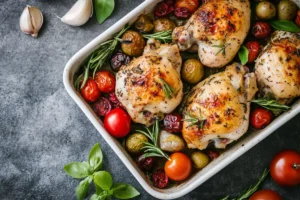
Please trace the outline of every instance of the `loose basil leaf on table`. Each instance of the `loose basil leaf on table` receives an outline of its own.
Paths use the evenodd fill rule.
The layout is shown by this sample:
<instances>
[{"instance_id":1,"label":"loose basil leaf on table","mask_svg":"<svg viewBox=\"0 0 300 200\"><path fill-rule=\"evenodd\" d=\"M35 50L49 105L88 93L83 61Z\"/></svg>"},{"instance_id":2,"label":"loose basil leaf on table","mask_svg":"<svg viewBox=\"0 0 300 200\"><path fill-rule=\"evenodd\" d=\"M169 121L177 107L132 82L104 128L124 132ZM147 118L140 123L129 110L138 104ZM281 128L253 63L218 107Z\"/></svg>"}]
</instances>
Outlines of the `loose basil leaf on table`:
<instances>
[{"instance_id":1,"label":"loose basil leaf on table","mask_svg":"<svg viewBox=\"0 0 300 200\"><path fill-rule=\"evenodd\" d=\"M92 174L93 172L93 170L91 166L86 162L74 162L70 163L64 167L64 171L70 176L74 178L84 178Z\"/></svg>"},{"instance_id":2,"label":"loose basil leaf on table","mask_svg":"<svg viewBox=\"0 0 300 200\"><path fill-rule=\"evenodd\" d=\"M97 20L99 24L102 24L112 13L114 9L115 3L115 1L113 0L94 0L94 7Z\"/></svg>"},{"instance_id":3,"label":"loose basil leaf on table","mask_svg":"<svg viewBox=\"0 0 300 200\"><path fill-rule=\"evenodd\" d=\"M99 186L102 190L109 191L111 188L113 184L112 176L108 172L104 171L99 171L94 174L94 181L95 185Z\"/></svg>"},{"instance_id":4,"label":"loose basil leaf on table","mask_svg":"<svg viewBox=\"0 0 300 200\"><path fill-rule=\"evenodd\" d=\"M300 32L300 28L294 23L292 21L284 20L271 20L270 23L271 26L276 29L279 30L290 32L298 33Z\"/></svg>"},{"instance_id":5,"label":"loose basil leaf on table","mask_svg":"<svg viewBox=\"0 0 300 200\"><path fill-rule=\"evenodd\" d=\"M242 45L239 50L238 53L238 55L242 65L245 65L248 61L248 56L249 52L247 48L243 45Z\"/></svg>"},{"instance_id":6,"label":"loose basil leaf on table","mask_svg":"<svg viewBox=\"0 0 300 200\"><path fill-rule=\"evenodd\" d=\"M79 184L76 188L76 195L78 200L83 200L87 195L90 183L92 182L93 178L92 176L89 176L87 177L79 183Z\"/></svg>"},{"instance_id":7,"label":"loose basil leaf on table","mask_svg":"<svg viewBox=\"0 0 300 200\"><path fill-rule=\"evenodd\" d=\"M88 159L88 161L90 165L90 166L94 168L94 171L98 171L102 166L103 158L103 156L100 145L99 143L96 143L92 148L90 151Z\"/></svg>"},{"instance_id":8,"label":"loose basil leaf on table","mask_svg":"<svg viewBox=\"0 0 300 200\"><path fill-rule=\"evenodd\" d=\"M113 195L115 197L121 199L128 199L138 196L140 194L135 188L128 184L119 183L119 184L114 185L112 189Z\"/></svg>"}]
</instances>

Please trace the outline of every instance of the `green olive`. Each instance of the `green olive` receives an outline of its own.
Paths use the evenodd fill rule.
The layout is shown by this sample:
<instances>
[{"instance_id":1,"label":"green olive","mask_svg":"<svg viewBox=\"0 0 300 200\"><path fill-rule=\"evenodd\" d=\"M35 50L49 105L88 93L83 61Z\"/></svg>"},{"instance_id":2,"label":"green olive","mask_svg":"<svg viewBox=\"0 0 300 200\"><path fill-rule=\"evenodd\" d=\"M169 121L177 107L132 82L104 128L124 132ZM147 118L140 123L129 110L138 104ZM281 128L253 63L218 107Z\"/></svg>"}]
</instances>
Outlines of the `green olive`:
<instances>
[{"instance_id":1,"label":"green olive","mask_svg":"<svg viewBox=\"0 0 300 200\"><path fill-rule=\"evenodd\" d=\"M192 58L190 59L188 59L184 62L181 73L183 80L191 84L195 84L199 82L204 76L204 70L203 66L200 62L199 60Z\"/></svg>"},{"instance_id":2,"label":"green olive","mask_svg":"<svg viewBox=\"0 0 300 200\"><path fill-rule=\"evenodd\" d=\"M152 31L154 27L152 19L150 17L146 15L141 15L134 24L134 26L138 31L143 33L147 33Z\"/></svg>"},{"instance_id":3,"label":"green olive","mask_svg":"<svg viewBox=\"0 0 300 200\"><path fill-rule=\"evenodd\" d=\"M121 48L124 53L130 56L138 56L142 55L145 46L145 42L144 39L142 35L135 31L133 31L129 30L125 32L122 37L122 41Z\"/></svg>"},{"instance_id":4,"label":"green olive","mask_svg":"<svg viewBox=\"0 0 300 200\"><path fill-rule=\"evenodd\" d=\"M298 8L297 9L297 5L293 2L289 0L283 0L279 2L278 7L278 19L283 20L292 20L296 17Z\"/></svg>"},{"instance_id":5,"label":"green olive","mask_svg":"<svg viewBox=\"0 0 300 200\"><path fill-rule=\"evenodd\" d=\"M163 31L172 30L176 27L175 23L171 20L167 18L160 18L154 21L154 33Z\"/></svg>"},{"instance_id":6,"label":"green olive","mask_svg":"<svg viewBox=\"0 0 300 200\"><path fill-rule=\"evenodd\" d=\"M129 136L126 140L126 148L130 153L137 154L141 152L141 148L144 146L144 142L148 142L148 140L146 136L140 133L136 133L129 135Z\"/></svg>"},{"instance_id":7,"label":"green olive","mask_svg":"<svg viewBox=\"0 0 300 200\"><path fill-rule=\"evenodd\" d=\"M202 169L209 164L209 159L208 155L205 154L205 153L198 151L197 152L193 152L191 156L191 158L194 164L194 167L198 169Z\"/></svg>"},{"instance_id":8,"label":"green olive","mask_svg":"<svg viewBox=\"0 0 300 200\"><path fill-rule=\"evenodd\" d=\"M276 15L276 9L275 5L270 2L266 1L262 1L264 2L261 2L257 5L256 10L256 15L261 19L271 19L275 17Z\"/></svg>"}]
</instances>

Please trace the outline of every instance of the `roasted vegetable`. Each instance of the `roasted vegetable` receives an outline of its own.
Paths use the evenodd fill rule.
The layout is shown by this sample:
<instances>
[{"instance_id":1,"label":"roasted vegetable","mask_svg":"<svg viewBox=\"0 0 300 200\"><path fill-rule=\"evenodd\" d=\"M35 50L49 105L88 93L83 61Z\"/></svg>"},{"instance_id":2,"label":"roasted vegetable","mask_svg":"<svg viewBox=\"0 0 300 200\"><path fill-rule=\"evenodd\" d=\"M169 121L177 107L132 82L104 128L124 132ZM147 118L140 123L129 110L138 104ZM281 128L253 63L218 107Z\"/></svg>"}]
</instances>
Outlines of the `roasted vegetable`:
<instances>
[{"instance_id":1,"label":"roasted vegetable","mask_svg":"<svg viewBox=\"0 0 300 200\"><path fill-rule=\"evenodd\" d=\"M143 33L147 33L152 31L154 27L153 21L152 20L149 16L145 15L141 15L134 24L134 26L139 32Z\"/></svg>"},{"instance_id":2,"label":"roasted vegetable","mask_svg":"<svg viewBox=\"0 0 300 200\"><path fill-rule=\"evenodd\" d=\"M266 1L262 1L264 2L261 2L257 5L256 10L256 15L261 19L271 19L275 17L276 15L276 9L275 5L270 2Z\"/></svg>"},{"instance_id":3,"label":"roasted vegetable","mask_svg":"<svg viewBox=\"0 0 300 200\"><path fill-rule=\"evenodd\" d=\"M191 84L195 84L199 82L204 76L204 70L203 66L200 62L199 60L192 58L190 59L188 59L184 62L181 73L183 80Z\"/></svg>"},{"instance_id":4,"label":"roasted vegetable","mask_svg":"<svg viewBox=\"0 0 300 200\"><path fill-rule=\"evenodd\" d=\"M185 146L184 142L182 138L174 134L172 134L164 130L160 132L159 139L159 145L162 150L170 152L175 152L183 150L185 147Z\"/></svg>"},{"instance_id":5,"label":"roasted vegetable","mask_svg":"<svg viewBox=\"0 0 300 200\"><path fill-rule=\"evenodd\" d=\"M141 152L141 148L144 146L144 142L148 142L148 140L146 136L140 133L136 133L129 135L129 136L126 140L126 148L130 153L137 154Z\"/></svg>"},{"instance_id":6,"label":"roasted vegetable","mask_svg":"<svg viewBox=\"0 0 300 200\"><path fill-rule=\"evenodd\" d=\"M198 169L202 169L203 168L209 164L209 159L208 155L205 154L205 153L198 151L192 153L191 158L194 164L194 167Z\"/></svg>"},{"instance_id":7,"label":"roasted vegetable","mask_svg":"<svg viewBox=\"0 0 300 200\"><path fill-rule=\"evenodd\" d=\"M127 55L122 52L118 52L112 56L110 62L111 69L114 71L118 71L122 65L124 65L128 64L131 60L131 58Z\"/></svg>"},{"instance_id":8,"label":"roasted vegetable","mask_svg":"<svg viewBox=\"0 0 300 200\"><path fill-rule=\"evenodd\" d=\"M297 14L297 5L293 2L289 0L283 0L279 2L278 7L278 19L283 20L291 20L295 19L295 18Z\"/></svg>"},{"instance_id":9,"label":"roasted vegetable","mask_svg":"<svg viewBox=\"0 0 300 200\"><path fill-rule=\"evenodd\" d=\"M167 18L160 18L154 21L154 33L159 32L170 30L172 30L176 27L175 23L171 20Z\"/></svg>"},{"instance_id":10,"label":"roasted vegetable","mask_svg":"<svg viewBox=\"0 0 300 200\"><path fill-rule=\"evenodd\" d=\"M122 41L121 48L124 53L130 56L138 56L142 55L145 46L145 42L142 36L142 35L135 31L133 31L129 30L125 32L122 37Z\"/></svg>"}]
</instances>

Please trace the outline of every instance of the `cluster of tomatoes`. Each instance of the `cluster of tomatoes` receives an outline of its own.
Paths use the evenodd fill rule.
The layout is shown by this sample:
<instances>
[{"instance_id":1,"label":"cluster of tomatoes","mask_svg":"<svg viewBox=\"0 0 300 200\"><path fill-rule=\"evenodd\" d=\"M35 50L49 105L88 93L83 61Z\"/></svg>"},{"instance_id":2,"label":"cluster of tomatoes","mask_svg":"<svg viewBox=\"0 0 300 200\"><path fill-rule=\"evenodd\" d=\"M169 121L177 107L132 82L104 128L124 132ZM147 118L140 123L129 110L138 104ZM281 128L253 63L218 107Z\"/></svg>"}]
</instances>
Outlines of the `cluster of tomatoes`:
<instances>
[{"instance_id":1,"label":"cluster of tomatoes","mask_svg":"<svg viewBox=\"0 0 300 200\"><path fill-rule=\"evenodd\" d=\"M273 180L278 184L282 186L295 186L300 184L300 154L297 152L293 150L284 150L277 154L272 160L270 164L270 173L272 177ZM249 200L283 200L283 199L280 194L272 190L260 190L255 193L251 196Z\"/></svg>"}]
</instances>

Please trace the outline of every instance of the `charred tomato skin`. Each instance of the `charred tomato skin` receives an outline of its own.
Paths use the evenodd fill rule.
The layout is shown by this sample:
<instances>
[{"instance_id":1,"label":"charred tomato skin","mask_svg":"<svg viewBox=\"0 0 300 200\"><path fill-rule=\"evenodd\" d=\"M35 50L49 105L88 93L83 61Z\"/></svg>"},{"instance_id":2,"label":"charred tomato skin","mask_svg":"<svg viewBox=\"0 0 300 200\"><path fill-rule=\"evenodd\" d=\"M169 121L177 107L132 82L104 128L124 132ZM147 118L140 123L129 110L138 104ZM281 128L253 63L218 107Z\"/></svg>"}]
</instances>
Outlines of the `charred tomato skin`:
<instances>
[{"instance_id":1,"label":"charred tomato skin","mask_svg":"<svg viewBox=\"0 0 300 200\"><path fill-rule=\"evenodd\" d=\"M162 189L166 187L167 187L169 180L168 176L166 174L163 169L159 169L155 171L152 176L153 184L156 187Z\"/></svg>"},{"instance_id":2,"label":"charred tomato skin","mask_svg":"<svg viewBox=\"0 0 300 200\"><path fill-rule=\"evenodd\" d=\"M165 0L157 4L154 10L154 13L156 17L163 17L168 15L173 12L175 8L174 5L174 1L172 0Z\"/></svg>"},{"instance_id":3,"label":"charred tomato skin","mask_svg":"<svg viewBox=\"0 0 300 200\"><path fill-rule=\"evenodd\" d=\"M113 92L115 89L116 81L115 77L113 73L107 70L103 70L98 72L95 74L95 80L97 84L100 91L106 93Z\"/></svg>"},{"instance_id":4,"label":"charred tomato skin","mask_svg":"<svg viewBox=\"0 0 300 200\"><path fill-rule=\"evenodd\" d=\"M131 60L131 58L127 55L122 52L118 52L112 56L110 62L111 69L114 71L118 71L121 67L123 65L127 65Z\"/></svg>"},{"instance_id":5,"label":"charred tomato skin","mask_svg":"<svg viewBox=\"0 0 300 200\"><path fill-rule=\"evenodd\" d=\"M104 116L111 111L112 107L112 103L105 97L100 97L93 105L93 107L92 105L94 111L95 111L98 116L102 117Z\"/></svg>"},{"instance_id":6,"label":"charred tomato skin","mask_svg":"<svg viewBox=\"0 0 300 200\"><path fill-rule=\"evenodd\" d=\"M96 82L91 78L89 78L86 83L84 87L81 90L80 88L80 92L82 96L87 102L91 103L96 101L100 96L100 94L101 94Z\"/></svg>"},{"instance_id":7,"label":"charred tomato skin","mask_svg":"<svg viewBox=\"0 0 300 200\"><path fill-rule=\"evenodd\" d=\"M271 176L276 183L283 186L292 186L299 185L300 183L300 153L297 152L293 150L284 150L275 155L270 164L270 172Z\"/></svg>"},{"instance_id":8,"label":"charred tomato skin","mask_svg":"<svg viewBox=\"0 0 300 200\"><path fill-rule=\"evenodd\" d=\"M260 107L253 110L250 115L250 122L251 126L255 128L256 129L261 129L265 127L271 123L273 116L272 112L264 108L260 108Z\"/></svg>"},{"instance_id":9,"label":"charred tomato skin","mask_svg":"<svg viewBox=\"0 0 300 200\"><path fill-rule=\"evenodd\" d=\"M283 198L276 192L272 190L260 190L256 192L250 197L250 199L248 200L283 200Z\"/></svg>"},{"instance_id":10,"label":"charred tomato skin","mask_svg":"<svg viewBox=\"0 0 300 200\"><path fill-rule=\"evenodd\" d=\"M146 158L142 158L143 154L141 154L137 159L137 163L139 168L144 171L150 171L153 167L155 163L155 158L151 157Z\"/></svg>"},{"instance_id":11,"label":"charred tomato skin","mask_svg":"<svg viewBox=\"0 0 300 200\"><path fill-rule=\"evenodd\" d=\"M163 123L164 121L164 127L166 131L174 133L178 133L181 132L182 128L182 118L180 114L176 113L170 113L172 114L167 114L165 117Z\"/></svg>"},{"instance_id":12,"label":"charred tomato skin","mask_svg":"<svg viewBox=\"0 0 300 200\"><path fill-rule=\"evenodd\" d=\"M271 27L269 23L265 22L264 22L259 21L255 23L252 28L252 33L256 38L260 39L264 39L270 36L272 32L272 31Z\"/></svg>"},{"instance_id":13,"label":"charred tomato skin","mask_svg":"<svg viewBox=\"0 0 300 200\"><path fill-rule=\"evenodd\" d=\"M248 55L248 63L253 63L254 61L258 56L260 52L260 44L256 41L250 41L245 44L245 45L248 50L249 54Z\"/></svg>"}]
</instances>

